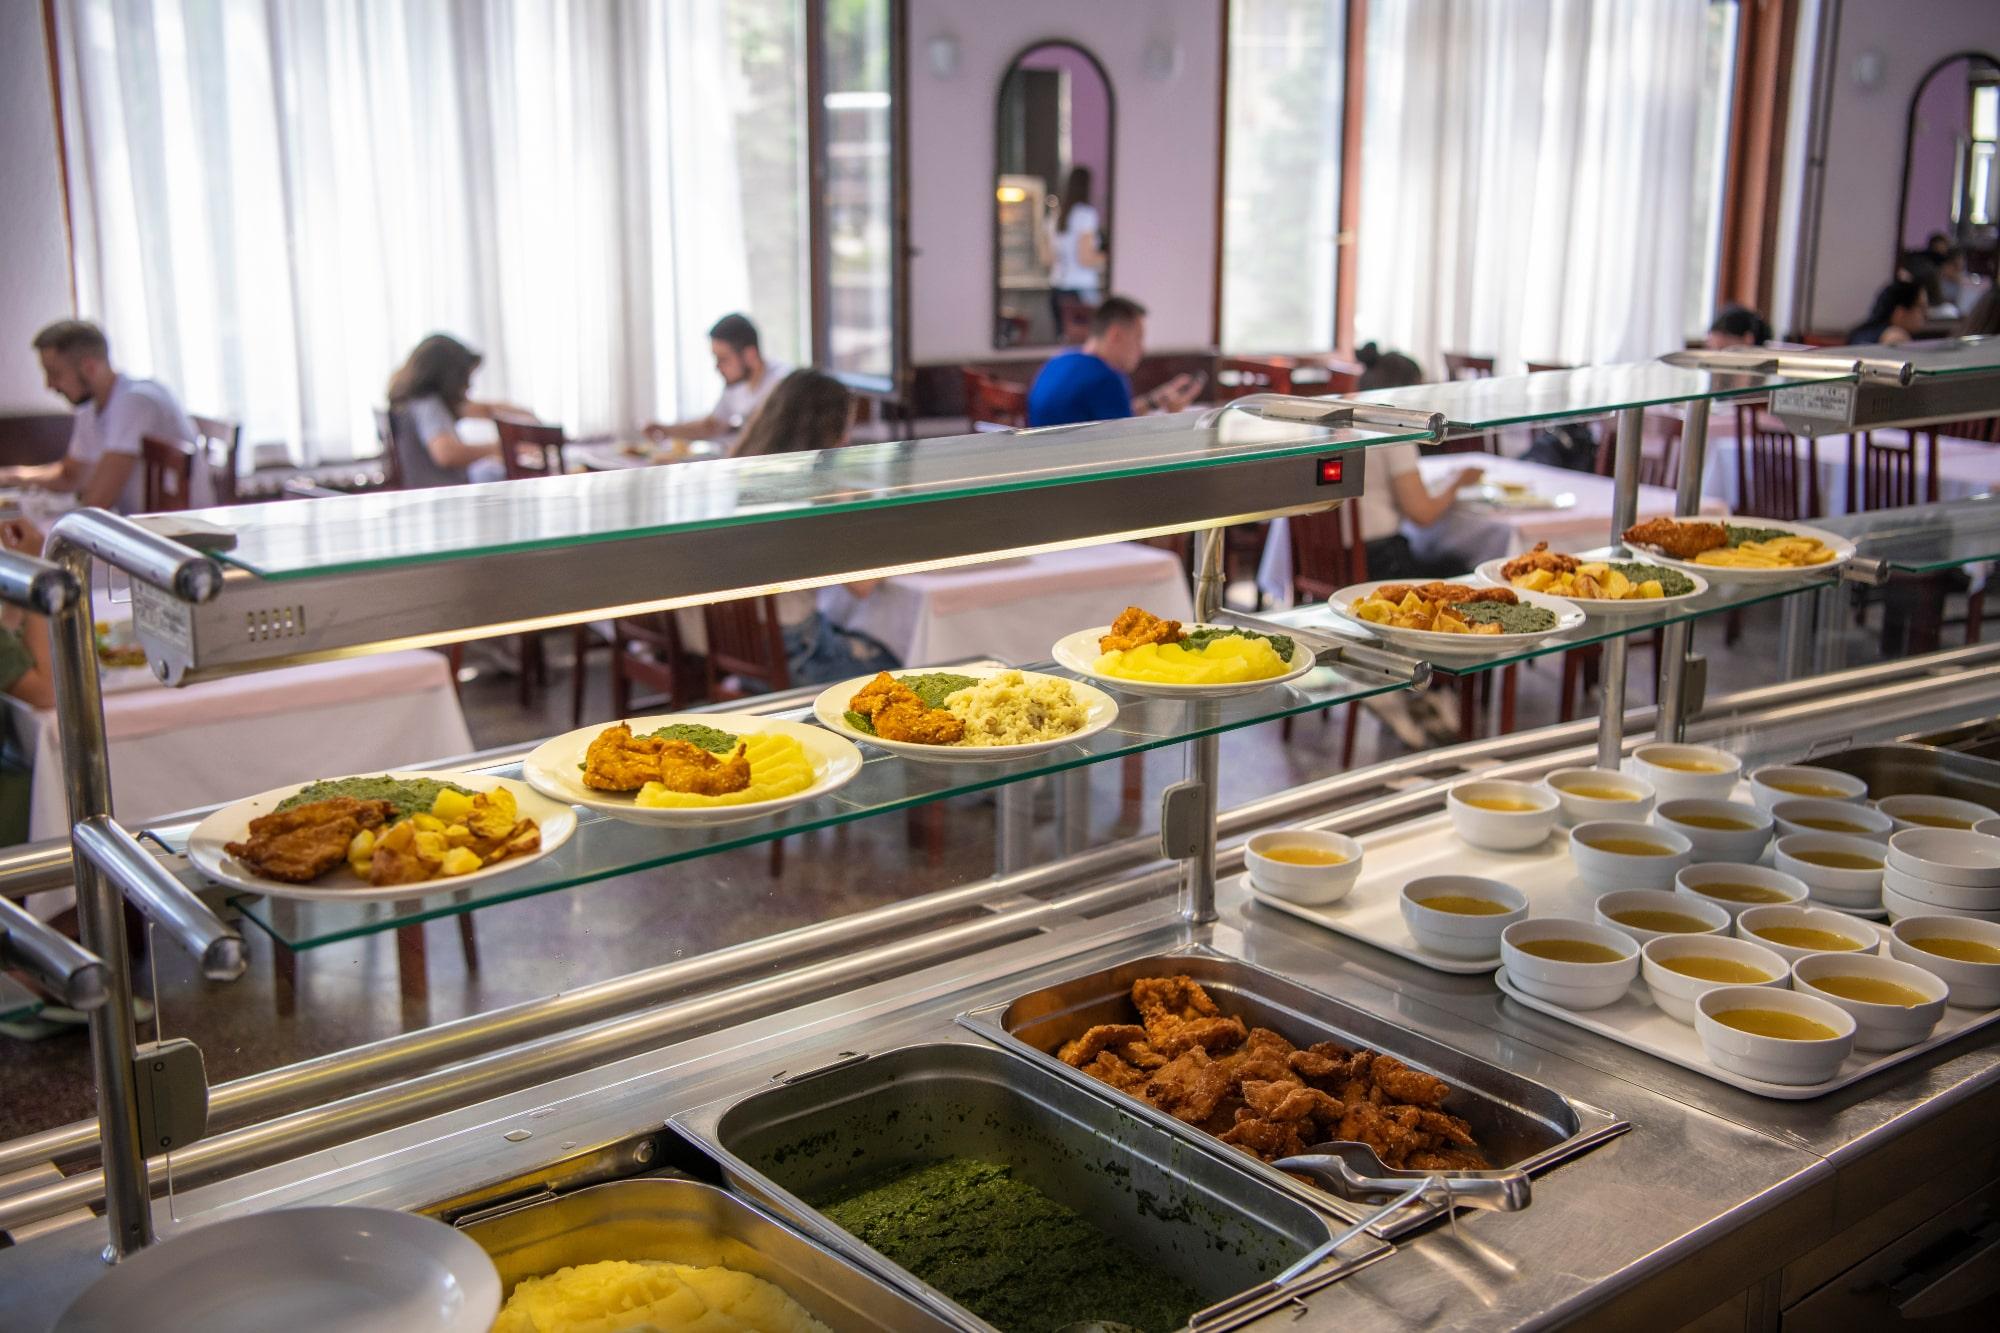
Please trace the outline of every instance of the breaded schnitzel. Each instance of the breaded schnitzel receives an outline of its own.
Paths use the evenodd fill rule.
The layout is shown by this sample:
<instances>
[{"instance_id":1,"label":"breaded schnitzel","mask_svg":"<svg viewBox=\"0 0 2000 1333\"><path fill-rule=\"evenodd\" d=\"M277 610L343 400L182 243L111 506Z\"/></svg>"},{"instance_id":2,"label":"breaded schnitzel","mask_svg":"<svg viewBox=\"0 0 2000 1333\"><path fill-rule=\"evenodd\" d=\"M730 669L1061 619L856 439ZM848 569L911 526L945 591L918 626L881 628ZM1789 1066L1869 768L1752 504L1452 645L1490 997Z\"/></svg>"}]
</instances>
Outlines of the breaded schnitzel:
<instances>
[{"instance_id":1,"label":"breaded schnitzel","mask_svg":"<svg viewBox=\"0 0 2000 1333\"><path fill-rule=\"evenodd\" d=\"M1121 651L1147 644L1178 644L1186 637L1180 622L1156 617L1136 606L1128 606L1114 621L1099 641L1099 652Z\"/></svg>"},{"instance_id":2,"label":"breaded schnitzel","mask_svg":"<svg viewBox=\"0 0 2000 1333\"><path fill-rule=\"evenodd\" d=\"M227 843L225 850L267 878L293 883L309 883L345 861L351 839L364 829L379 828L395 811L388 801L334 797L251 819L248 841Z\"/></svg>"},{"instance_id":3,"label":"breaded schnitzel","mask_svg":"<svg viewBox=\"0 0 2000 1333\"><path fill-rule=\"evenodd\" d=\"M1724 524L1660 518L1655 518L1633 525L1624 532L1622 540L1633 544L1653 546L1675 559L1690 560L1704 552L1727 546L1728 532Z\"/></svg>"},{"instance_id":4,"label":"breaded schnitzel","mask_svg":"<svg viewBox=\"0 0 2000 1333\"><path fill-rule=\"evenodd\" d=\"M936 745L955 744L964 738L964 721L946 709L933 708L885 670L853 695L847 706L848 710L867 716L880 738L896 742Z\"/></svg>"},{"instance_id":5,"label":"breaded schnitzel","mask_svg":"<svg viewBox=\"0 0 2000 1333\"><path fill-rule=\"evenodd\" d=\"M682 740L633 735L628 724L620 723L597 735L586 750L583 784L595 789L614 792L637 791L649 782L659 782L673 791L700 795L720 795L748 788L751 778L746 746L740 745L725 759Z\"/></svg>"}]
</instances>

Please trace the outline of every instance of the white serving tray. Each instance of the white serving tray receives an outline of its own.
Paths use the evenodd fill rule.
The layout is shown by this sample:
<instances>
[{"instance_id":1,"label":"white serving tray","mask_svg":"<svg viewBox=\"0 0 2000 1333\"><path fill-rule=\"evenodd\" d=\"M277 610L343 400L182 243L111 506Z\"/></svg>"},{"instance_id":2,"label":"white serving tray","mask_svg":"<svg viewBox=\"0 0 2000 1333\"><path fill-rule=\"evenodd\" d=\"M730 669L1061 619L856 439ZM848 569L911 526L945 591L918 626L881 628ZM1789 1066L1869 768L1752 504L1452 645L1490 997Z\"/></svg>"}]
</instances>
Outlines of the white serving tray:
<instances>
[{"instance_id":1,"label":"white serving tray","mask_svg":"<svg viewBox=\"0 0 2000 1333\"><path fill-rule=\"evenodd\" d=\"M2000 1009L1977 1010L1948 1005L1931 1039L1893 1052L1852 1052L1834 1079L1810 1085L1784 1085L1748 1078L1722 1069L1708 1060L1694 1026L1680 1022L1656 1007L1643 980L1635 980L1624 997L1609 1006L1589 1011L1573 1011L1522 992L1502 967L1494 977L1503 994L1529 1008L1718 1081L1767 1098L1801 1100L1822 1096L1953 1040L1967 1032L1988 1026L2000 1017Z\"/></svg>"}]
</instances>

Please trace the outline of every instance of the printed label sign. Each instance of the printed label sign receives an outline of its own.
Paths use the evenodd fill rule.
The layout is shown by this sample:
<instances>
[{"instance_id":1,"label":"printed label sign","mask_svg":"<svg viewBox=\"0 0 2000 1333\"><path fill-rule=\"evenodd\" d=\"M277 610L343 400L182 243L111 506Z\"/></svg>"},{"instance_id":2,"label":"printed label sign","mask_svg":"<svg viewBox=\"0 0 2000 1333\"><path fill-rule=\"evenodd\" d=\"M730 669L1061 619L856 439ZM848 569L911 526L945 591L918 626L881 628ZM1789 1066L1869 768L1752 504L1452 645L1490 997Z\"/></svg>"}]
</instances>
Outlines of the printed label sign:
<instances>
[{"instance_id":1,"label":"printed label sign","mask_svg":"<svg viewBox=\"0 0 2000 1333\"><path fill-rule=\"evenodd\" d=\"M1856 387L1851 384L1811 384L1786 387L1775 391L1771 399L1772 410L1780 415L1810 418L1848 424L1852 419Z\"/></svg>"}]
</instances>

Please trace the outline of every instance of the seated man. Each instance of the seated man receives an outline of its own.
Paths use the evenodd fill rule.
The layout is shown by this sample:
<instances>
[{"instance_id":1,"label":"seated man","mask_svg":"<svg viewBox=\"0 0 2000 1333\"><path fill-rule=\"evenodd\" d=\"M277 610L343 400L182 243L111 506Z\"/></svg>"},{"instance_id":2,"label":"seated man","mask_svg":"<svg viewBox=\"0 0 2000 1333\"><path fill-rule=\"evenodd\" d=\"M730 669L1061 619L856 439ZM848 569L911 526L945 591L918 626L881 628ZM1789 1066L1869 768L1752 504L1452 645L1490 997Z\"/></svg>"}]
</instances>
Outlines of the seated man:
<instances>
[{"instance_id":1,"label":"seated man","mask_svg":"<svg viewBox=\"0 0 2000 1333\"><path fill-rule=\"evenodd\" d=\"M1185 373L1142 396L1134 397L1129 377L1144 360L1146 308L1129 298L1113 296L1100 303L1092 319L1090 335L1082 345L1054 357L1037 375L1028 397L1027 425L1037 427L1124 418L1154 411L1177 412L1189 405L1202 386L1203 378Z\"/></svg>"},{"instance_id":2,"label":"seated man","mask_svg":"<svg viewBox=\"0 0 2000 1333\"><path fill-rule=\"evenodd\" d=\"M169 389L158 382L119 374L109 363L107 337L94 323L63 319L40 330L32 344L40 356L47 386L77 408L66 456L57 463L0 469L0 484L21 485L76 494L79 504L130 514L144 511L144 474L140 464L142 438L151 437L194 444L197 432ZM189 506L201 507L215 503L207 469L198 462L191 474Z\"/></svg>"},{"instance_id":3,"label":"seated man","mask_svg":"<svg viewBox=\"0 0 2000 1333\"><path fill-rule=\"evenodd\" d=\"M702 417L671 423L653 423L646 426L646 433L657 440L671 438L720 441L726 445L731 454L744 424L775 386L791 372L791 366L766 360L762 355L759 334L753 323L741 314L729 314L717 322L709 332L715 367L726 385L714 408Z\"/></svg>"}]
</instances>

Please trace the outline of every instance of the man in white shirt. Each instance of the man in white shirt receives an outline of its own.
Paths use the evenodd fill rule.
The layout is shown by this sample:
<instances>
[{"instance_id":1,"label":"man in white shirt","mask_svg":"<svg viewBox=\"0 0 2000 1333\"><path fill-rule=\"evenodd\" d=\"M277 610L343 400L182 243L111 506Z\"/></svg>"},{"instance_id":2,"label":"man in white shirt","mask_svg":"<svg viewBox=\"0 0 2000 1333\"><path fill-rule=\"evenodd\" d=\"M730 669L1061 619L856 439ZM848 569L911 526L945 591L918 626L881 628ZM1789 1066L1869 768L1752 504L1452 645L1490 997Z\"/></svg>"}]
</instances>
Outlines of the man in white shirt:
<instances>
[{"instance_id":1,"label":"man in white shirt","mask_svg":"<svg viewBox=\"0 0 2000 1333\"><path fill-rule=\"evenodd\" d=\"M76 494L80 505L113 509L126 514L144 512L144 473L140 464L142 439L149 437L195 443L195 429L169 389L157 382L118 374L109 363L107 338L94 323L66 319L47 326L32 341L44 369L46 385L76 407L71 439L65 457L57 463L0 469L0 484L23 485ZM200 507L214 503L206 467L197 459L190 482L190 505Z\"/></svg>"},{"instance_id":2,"label":"man in white shirt","mask_svg":"<svg viewBox=\"0 0 2000 1333\"><path fill-rule=\"evenodd\" d=\"M726 385L713 410L701 417L674 423L652 423L645 428L648 435L657 439L671 438L721 441L731 454L745 421L775 386L792 372L790 365L768 361L762 356L758 331L749 319L740 314L729 314L708 331L715 365Z\"/></svg>"}]
</instances>

